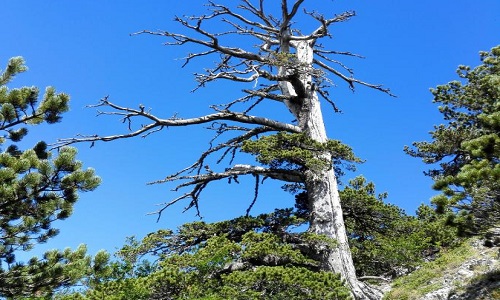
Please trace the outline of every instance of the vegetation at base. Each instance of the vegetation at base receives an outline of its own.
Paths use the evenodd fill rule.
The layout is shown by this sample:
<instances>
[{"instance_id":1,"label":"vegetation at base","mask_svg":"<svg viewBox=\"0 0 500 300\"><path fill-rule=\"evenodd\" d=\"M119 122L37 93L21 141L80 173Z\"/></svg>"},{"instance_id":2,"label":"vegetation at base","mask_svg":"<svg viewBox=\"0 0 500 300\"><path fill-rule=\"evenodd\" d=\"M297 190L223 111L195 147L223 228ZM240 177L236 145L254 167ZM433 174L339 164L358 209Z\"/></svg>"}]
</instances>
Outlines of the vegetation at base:
<instances>
[{"instance_id":1,"label":"vegetation at base","mask_svg":"<svg viewBox=\"0 0 500 300\"><path fill-rule=\"evenodd\" d=\"M338 275L328 272L318 271L314 262L289 245L278 240L276 236L266 233L249 232L241 236L241 242L237 243L228 239L227 236L213 236L192 250L163 256L150 273L143 277L130 274L119 279L113 278L101 278L99 283L89 285L90 289L80 293L61 293L55 299L223 299L307 299L350 299L349 290L344 286ZM120 266L116 264L108 267L108 274L112 274ZM126 252L132 250L129 246ZM136 266L140 268L141 262Z\"/></svg>"},{"instance_id":2,"label":"vegetation at base","mask_svg":"<svg viewBox=\"0 0 500 300\"><path fill-rule=\"evenodd\" d=\"M451 287L450 295L454 295L459 299L500 299L497 289L493 283L498 282L499 274L498 270L494 270L489 272L483 273L488 269L482 269L473 264L480 274L472 277L466 277L456 274L463 266L465 262L481 261L487 259L496 259L497 253L497 249L493 248L487 249L477 249L480 238L472 238L464 240L456 247L444 250L440 254L438 258L432 261L421 264L419 269L406 276L398 278L393 282L391 291L385 295L384 300L414 300L421 299L424 295L448 286ZM449 284L445 286L445 277Z\"/></svg>"},{"instance_id":3,"label":"vegetation at base","mask_svg":"<svg viewBox=\"0 0 500 300\"><path fill-rule=\"evenodd\" d=\"M272 213L243 217L215 223L196 222L184 224L176 230L160 230L148 235L140 241L132 237L127 242L116 254L116 259L105 266L100 275L93 275L86 282L86 289L79 292L59 292L58 299L204 299L349 299L349 293L337 274L320 270L317 249L336 246L335 241L306 232L297 232L297 228L307 223L308 211L303 202L304 193L296 194L296 207L286 209L277 209ZM345 208L345 217L358 276L394 276L400 268L412 269L422 262L426 253L433 253L443 245L449 245L455 242L456 228L446 226L445 221L439 218L432 208L422 206L415 217L405 215L401 209L384 202L385 194L377 195L373 184L358 176L341 192L342 203Z\"/></svg>"},{"instance_id":4,"label":"vegetation at base","mask_svg":"<svg viewBox=\"0 0 500 300\"><path fill-rule=\"evenodd\" d=\"M47 143L40 141L30 149L24 150L19 149L19 144L28 133L27 125L52 124L60 121L63 113L68 110L69 96L63 93L56 93L54 88L48 87L40 101L38 87L26 87L10 89L6 86L18 74L27 70L21 57L10 58L5 70L0 73L0 161L0 296L50 294L53 289L61 286L74 284L80 276L75 270L77 265L91 261L85 254L85 247L83 246L74 251L67 250L61 251L56 250L47 252L42 258L32 258L27 263L16 262L16 252L29 250L39 243L44 243L59 233L52 225L55 221L67 219L71 214L79 192L90 191L96 188L100 181L92 169L82 170L82 163L76 160L76 149L67 147L61 149L56 155L47 150Z\"/></svg>"},{"instance_id":5,"label":"vegetation at base","mask_svg":"<svg viewBox=\"0 0 500 300\"><path fill-rule=\"evenodd\" d=\"M393 284L393 288L389 294L384 298L388 300L393 299L403 300L404 299L417 299L427 293L441 288L440 283L433 282L433 280L443 277L445 271L448 269L459 265L468 258L470 258L473 254L471 247L468 243L464 243L459 246L446 253L443 253L440 257L433 261L423 265L417 270L406 276L396 279Z\"/></svg>"},{"instance_id":6,"label":"vegetation at base","mask_svg":"<svg viewBox=\"0 0 500 300\"><path fill-rule=\"evenodd\" d=\"M495 285L488 285L488 284L500 282L500 270L494 270L496 271L491 271L485 274L478 275L473 277L463 292L473 294L476 296L475 300L500 300L500 289Z\"/></svg>"}]
</instances>

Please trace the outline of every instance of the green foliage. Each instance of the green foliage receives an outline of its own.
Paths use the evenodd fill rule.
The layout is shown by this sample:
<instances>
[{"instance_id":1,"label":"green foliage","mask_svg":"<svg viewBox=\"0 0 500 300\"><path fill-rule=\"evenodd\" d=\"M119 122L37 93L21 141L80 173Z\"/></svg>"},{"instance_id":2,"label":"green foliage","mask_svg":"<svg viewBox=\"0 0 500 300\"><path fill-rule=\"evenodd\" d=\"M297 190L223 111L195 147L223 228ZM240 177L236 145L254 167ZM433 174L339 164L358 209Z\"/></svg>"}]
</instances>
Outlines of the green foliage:
<instances>
[{"instance_id":1,"label":"green foliage","mask_svg":"<svg viewBox=\"0 0 500 300\"><path fill-rule=\"evenodd\" d=\"M291 244L287 243L280 239L280 237L271 233L258 233L250 231L244 235L241 243L245 250L241 257L242 260L258 264L281 265L285 264L302 265L316 266L317 262L307 257Z\"/></svg>"},{"instance_id":2,"label":"green foliage","mask_svg":"<svg viewBox=\"0 0 500 300\"><path fill-rule=\"evenodd\" d=\"M337 140L330 140L325 143L321 143L313 140L304 134L294 134L283 132L279 132L276 134L263 136L256 140L244 140L241 150L256 156L257 161L274 169L301 170L309 169L314 170L329 169L334 164L338 166L344 163L348 169L352 170L356 169L352 163L358 163L362 161L355 156L351 148ZM340 168L336 167L336 173L342 173Z\"/></svg>"},{"instance_id":3,"label":"green foliage","mask_svg":"<svg viewBox=\"0 0 500 300\"><path fill-rule=\"evenodd\" d=\"M57 299L201 299L291 299L340 299L349 299L350 292L343 284L338 275L313 269L315 262L307 258L298 250L285 243L276 236L268 233L257 233L252 231L241 236L241 242L232 241L225 235L210 237L204 242L196 246L196 250L182 253L170 253L163 257L157 270L144 277L125 278L116 280L106 280L86 291L63 295L57 295Z\"/></svg>"},{"instance_id":4,"label":"green foliage","mask_svg":"<svg viewBox=\"0 0 500 300\"><path fill-rule=\"evenodd\" d=\"M235 272L223 277L223 287L220 293L221 297L215 299L303 299L350 299L350 294L346 287L342 285L338 275L325 271L315 272L301 268L292 267L288 268L279 266L277 267L259 267L254 270L241 272Z\"/></svg>"},{"instance_id":5,"label":"green foliage","mask_svg":"<svg viewBox=\"0 0 500 300\"><path fill-rule=\"evenodd\" d=\"M85 245L80 245L77 249L73 251L69 249L61 250L53 250L46 252L41 259L35 257L29 260L26 264L22 263L17 263L11 266L9 270L0 270L1 284L0 290L2 295L14 299L52 299L55 288L78 285L81 278L98 275L101 269L105 268L108 264L109 255L102 251L96 254L94 258L86 254L87 250Z\"/></svg>"},{"instance_id":6,"label":"green foliage","mask_svg":"<svg viewBox=\"0 0 500 300\"><path fill-rule=\"evenodd\" d=\"M92 169L82 170L82 163L76 160L76 149L67 147L60 149L56 156L47 151L47 144L42 141L36 144L33 149L19 150L18 144L28 133L28 129L22 126L27 124L54 123L61 120L61 114L68 110L69 95L57 94L53 88L47 88L42 100L38 105L38 89L34 87L27 87L9 90L6 86L14 76L27 69L22 58L17 57L10 60L5 71L0 76L0 130L4 133L0 140L0 146L3 150L0 154L0 294L5 296L43 294L60 285L72 284L75 273L74 267L71 272L64 268L65 263L75 265L77 261L84 262L84 248L80 248L73 252L66 250L62 252L55 251L47 252L43 259L32 258L27 264L16 263L15 252L30 250L37 243L43 243L58 234L58 230L52 227L53 221L65 219L71 215L74 203L78 200L78 192L94 190L100 181Z\"/></svg>"},{"instance_id":7,"label":"green foliage","mask_svg":"<svg viewBox=\"0 0 500 300\"><path fill-rule=\"evenodd\" d=\"M141 278L135 278L131 279L124 279L119 281L107 282L104 284L96 286L95 289L88 290L85 293L69 292L65 294L56 294L53 299L62 300L98 300L102 299L111 300L145 300L150 299L151 292L149 284L147 281Z\"/></svg>"},{"instance_id":8,"label":"green foliage","mask_svg":"<svg viewBox=\"0 0 500 300\"><path fill-rule=\"evenodd\" d=\"M27 70L27 68L24 64L24 60L20 57L16 57L9 60L6 70L0 76L0 128L9 134L5 137L15 142L19 141L27 132L27 128L22 128L15 130L11 128L20 124L38 124L45 121L50 124L61 121L61 114L69 110L69 95L62 93L57 94L53 87L47 87L42 100L37 106L39 95L39 89L35 87L25 87L9 90L6 85L18 74Z\"/></svg>"},{"instance_id":9,"label":"green foliage","mask_svg":"<svg viewBox=\"0 0 500 300\"><path fill-rule=\"evenodd\" d=\"M295 53L285 52L280 52L272 51L273 50L269 51L270 55L269 56L269 65L275 66L279 66L292 68L296 68L300 63L297 58L297 56Z\"/></svg>"},{"instance_id":10,"label":"green foliage","mask_svg":"<svg viewBox=\"0 0 500 300\"><path fill-rule=\"evenodd\" d=\"M431 169L427 174L435 180L434 188L443 193L432 200L438 211L445 211L451 207L458 212L453 222L461 227L463 233L475 233L500 222L500 102L500 45L487 52L481 52L480 57L483 64L473 69L467 66L460 66L457 71L460 81L453 81L431 90L434 97L434 102L441 104L439 109L447 123L442 125L436 126L431 134L433 142L416 142L413 149L406 147L405 151L412 156L421 158L425 163L436 164L437 169Z\"/></svg>"},{"instance_id":11,"label":"green foliage","mask_svg":"<svg viewBox=\"0 0 500 300\"><path fill-rule=\"evenodd\" d=\"M258 299L262 297L272 299L281 299L293 290L308 299L321 299L326 295L337 295L331 299L347 299L348 291L343 285L337 275L318 271L318 262L311 258L307 248L307 243L322 243L328 246L334 243L308 233L290 233L289 229L304 223L304 219L292 214L292 208L252 217L242 217L227 221L212 223L197 222L185 224L176 231L164 230L149 234L140 242L133 238L129 238L126 245L117 253L119 261L110 265L111 270L128 266L127 276L117 275L121 272L112 271L110 276L101 277L87 285L89 290L76 294L58 295L64 299L98 299L110 297L118 297L113 299L230 299L238 292L246 291L240 299ZM143 264L142 257L157 258L160 262L156 266L143 273L137 272ZM296 282L301 276L311 279ZM135 295L120 297L115 295Z\"/></svg>"},{"instance_id":12,"label":"green foliage","mask_svg":"<svg viewBox=\"0 0 500 300\"><path fill-rule=\"evenodd\" d=\"M17 74L24 72L28 70L27 66L24 65L24 59L21 57L15 57L10 59L4 72L0 74L0 86L4 86L8 84Z\"/></svg>"},{"instance_id":13,"label":"green foliage","mask_svg":"<svg viewBox=\"0 0 500 300\"><path fill-rule=\"evenodd\" d=\"M422 213L417 213L417 217L408 216L397 206L385 203L386 193L377 195L374 184L361 177L355 177L340 193L341 202L348 236L358 276L375 275L385 275L396 276L396 270L401 268L412 269L421 263L426 253L432 254L434 251L438 251L440 247L452 245L456 239L456 229L446 225L446 218L439 216L427 206L422 205L419 209Z\"/></svg>"},{"instance_id":14,"label":"green foliage","mask_svg":"<svg viewBox=\"0 0 500 300\"><path fill-rule=\"evenodd\" d=\"M162 299L347 299L348 293L336 274L320 271L318 248L335 248L336 242L328 238L305 232L297 232L297 228L308 223L307 194L301 193L296 196L296 208L277 209L272 213L243 217L215 223L196 222L184 224L177 231L161 230L149 234L139 242L132 236L116 255L119 260L112 263L106 276L96 276L87 286L88 290L77 295L73 294L65 295L68 299ZM426 253L432 254L440 248L452 245L456 240L456 229L446 225L446 219L428 206L421 206L416 217L407 216L396 206L384 203L386 194L377 194L373 183L367 182L362 176L349 181L349 186L340 192L349 239L358 275L390 276L395 274L398 268L412 269L423 260ZM156 261L153 263L145 263L144 257Z\"/></svg>"}]
</instances>

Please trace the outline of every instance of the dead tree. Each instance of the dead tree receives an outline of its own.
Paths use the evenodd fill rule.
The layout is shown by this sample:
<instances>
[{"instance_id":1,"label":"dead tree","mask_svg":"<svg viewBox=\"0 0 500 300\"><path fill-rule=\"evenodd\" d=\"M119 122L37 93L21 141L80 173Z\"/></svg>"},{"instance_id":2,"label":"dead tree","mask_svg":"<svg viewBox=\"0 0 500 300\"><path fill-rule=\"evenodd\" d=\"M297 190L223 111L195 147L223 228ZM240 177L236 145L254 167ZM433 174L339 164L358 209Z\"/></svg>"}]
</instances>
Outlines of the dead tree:
<instances>
[{"instance_id":1,"label":"dead tree","mask_svg":"<svg viewBox=\"0 0 500 300\"><path fill-rule=\"evenodd\" d=\"M300 133L315 141L323 143L328 141L320 105L320 98L338 111L327 91L334 80L345 81L351 90L358 84L390 94L389 90L354 78L350 69L335 59L335 55L358 56L349 52L341 52L322 49L318 42L321 38L330 37L330 27L336 23L347 21L356 14L349 11L327 18L317 13L302 10L303 0L281 1L279 18L267 13L264 0L240 0L235 8L209 1L207 15L174 18L193 35L161 31L142 31L135 34L150 34L167 38L167 45L195 45L201 50L186 56L185 65L197 58L208 56L220 56L215 66L195 75L198 85L196 89L214 81L225 80L236 82L248 83L248 88L244 89L242 97L223 105L212 105L213 113L195 118L159 118L141 106L137 109L119 106L104 98L95 106L109 108L99 114L121 116L129 125L129 133L107 136L80 136L59 141L61 146L79 142L109 141L137 136L146 136L167 127L186 126L211 123L211 129L215 129L217 139L228 132L233 132L232 137L218 144L212 141L208 150L202 153L196 162L159 182L181 180L176 189L186 188L190 191L167 203L159 212L160 216L164 208L184 199L191 199L187 208L198 208L199 195L210 182L225 179L235 179L239 176L250 175L301 184L307 192L310 215L310 232L326 236L336 240L336 247L327 251L318 249L322 269L340 273L357 299L379 299L381 294L357 280L346 235L335 173L331 165L327 168L294 170L235 164L218 173L205 166L209 156L217 155L233 158L244 142L268 134L279 132ZM253 108L265 104L269 101L277 101L294 116L295 122L290 124L263 117L252 115ZM306 35L293 27L295 18L299 16L318 23L317 28ZM252 51L224 44L231 37L238 38L253 37L256 41ZM214 34L207 29L211 22L218 22L230 29ZM332 160L331 152L317 152L318 158ZM132 122L139 119L147 124L134 129Z\"/></svg>"}]
</instances>

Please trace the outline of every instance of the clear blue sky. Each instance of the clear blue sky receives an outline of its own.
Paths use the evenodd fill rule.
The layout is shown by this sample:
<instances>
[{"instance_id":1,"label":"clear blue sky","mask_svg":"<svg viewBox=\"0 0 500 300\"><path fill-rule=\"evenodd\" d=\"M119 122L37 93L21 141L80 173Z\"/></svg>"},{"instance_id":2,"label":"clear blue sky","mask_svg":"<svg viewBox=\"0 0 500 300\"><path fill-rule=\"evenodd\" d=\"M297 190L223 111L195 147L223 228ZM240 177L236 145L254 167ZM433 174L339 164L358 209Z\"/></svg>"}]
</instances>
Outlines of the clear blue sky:
<instances>
[{"instance_id":1,"label":"clear blue sky","mask_svg":"<svg viewBox=\"0 0 500 300\"><path fill-rule=\"evenodd\" d=\"M329 137L342 140L353 147L356 153L367 162L343 180L362 174L375 183L379 192L388 191L390 202L400 206L410 213L432 196L431 181L422 174L427 167L421 162L404 154L402 148L414 141L426 140L433 125L442 122L428 88L456 79L454 71L459 64L479 65L478 52L500 44L500 0L349 1L305 0L305 7L315 8L329 17L347 10L356 10L356 18L333 27L333 39L324 41L324 45L334 50L355 52L366 56L363 60L344 60L355 70L357 78L389 87L399 98L392 98L382 93L361 87L353 94L342 81L330 92L344 114L335 114L327 104L323 106ZM32 129L25 142L29 147L42 138L50 142L77 134L105 134L126 132L126 127L114 118L95 117L95 110L84 108L109 94L111 100L124 106L137 107L141 103L158 115L165 118L177 113L182 117L199 116L210 112L208 105L229 102L243 86L232 88L213 86L191 93L195 83L191 74L208 66L196 61L180 70L183 61L179 59L196 49L163 46L164 38L149 36L129 37L130 33L146 29L184 30L172 20L175 15L203 13L203 0L175 1L71 1L3 0L0 4L0 63L2 70L10 57L23 55L30 70L17 78L9 87L35 85L42 88L51 86L71 95L71 109L60 124ZM91 150L88 144L77 145L80 159L89 167L94 167L104 182L96 191L82 195L71 218L56 225L62 230L58 237L36 248L34 253L53 248L75 247L81 243L87 243L91 254L102 248L113 252L130 235L141 236L161 228L174 228L186 222L197 220L193 212L181 213L184 203L167 210L160 221L146 214L157 209L156 205L180 195L170 191L172 185L145 185L193 163L200 151L207 148L212 132L198 128L172 128L148 137L97 144ZM252 178L239 185L216 184L203 196L201 209L206 221L214 221L242 215L253 196ZM266 182L262 188L255 213L291 206L293 197L280 190L279 185ZM221 3L237 3L226 0Z\"/></svg>"}]
</instances>

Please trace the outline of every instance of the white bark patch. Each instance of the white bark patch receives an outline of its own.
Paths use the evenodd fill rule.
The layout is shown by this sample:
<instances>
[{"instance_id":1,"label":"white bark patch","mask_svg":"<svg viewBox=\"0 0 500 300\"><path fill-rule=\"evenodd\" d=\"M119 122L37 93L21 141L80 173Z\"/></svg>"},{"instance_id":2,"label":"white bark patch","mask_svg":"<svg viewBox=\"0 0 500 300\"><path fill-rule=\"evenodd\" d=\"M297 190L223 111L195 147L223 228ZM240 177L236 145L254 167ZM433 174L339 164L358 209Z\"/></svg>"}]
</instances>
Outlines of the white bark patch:
<instances>
[{"instance_id":1,"label":"white bark patch","mask_svg":"<svg viewBox=\"0 0 500 300\"><path fill-rule=\"evenodd\" d=\"M357 280L353 262L347 238L336 177L332 168L316 171L310 170L306 172L306 186L308 193L311 216L309 231L317 234L324 235L335 240L337 244L336 248L326 253L322 259L323 269L332 270L340 274L352 291L356 299L380 299L382 294L372 290ZM301 106L296 115L299 121L299 127L314 140L320 142L327 142L327 136L319 100L317 93L311 89L312 78L305 68L312 68L313 52L312 41L297 41L295 45L299 62L304 69L300 76L303 85L308 89L307 93L308 97L301 100ZM296 94L291 83L283 84L285 93L291 95ZM330 159L329 154L323 153L324 158Z\"/></svg>"}]
</instances>

